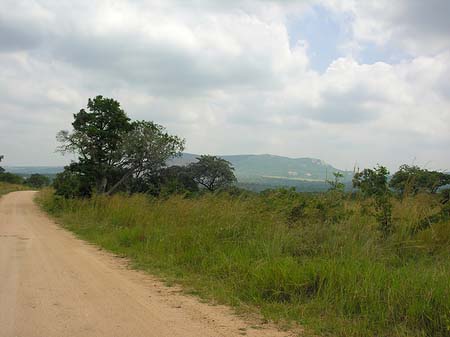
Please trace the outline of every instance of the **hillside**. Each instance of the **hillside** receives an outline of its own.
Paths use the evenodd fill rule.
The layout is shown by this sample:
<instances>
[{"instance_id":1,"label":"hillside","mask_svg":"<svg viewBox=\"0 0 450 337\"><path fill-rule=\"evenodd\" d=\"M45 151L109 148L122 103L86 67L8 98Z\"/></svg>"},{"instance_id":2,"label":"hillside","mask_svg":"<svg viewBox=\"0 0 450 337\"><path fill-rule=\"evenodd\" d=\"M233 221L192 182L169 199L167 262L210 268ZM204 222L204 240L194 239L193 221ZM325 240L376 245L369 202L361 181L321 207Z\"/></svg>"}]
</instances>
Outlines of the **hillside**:
<instances>
[{"instance_id":1,"label":"hillside","mask_svg":"<svg viewBox=\"0 0 450 337\"><path fill-rule=\"evenodd\" d=\"M324 182L327 178L330 179L333 172L339 172L344 174L344 180L348 181L351 180L352 172L340 170L325 162L319 159L309 158L292 158L267 154L260 155L225 155L221 157L229 161L235 169L235 173L240 182L248 183L252 182L259 183L263 180L267 182L283 182L283 185L290 182L293 184L297 181L306 182ZM185 165L196 160L197 155L186 153L182 157L174 159L170 164L177 165Z\"/></svg>"},{"instance_id":2,"label":"hillside","mask_svg":"<svg viewBox=\"0 0 450 337\"><path fill-rule=\"evenodd\" d=\"M343 179L346 182L351 182L352 172L340 170L325 162L319 159L309 158L292 158L267 154L260 155L225 155L221 157L228 161L233 165L238 182L240 186L249 189L259 191L264 189L282 186L295 187L300 191L321 191L325 190L329 187L325 182L326 178L331 179L333 172L339 172L345 175ZM5 167L7 171L27 177L33 173L46 175L52 178L58 173L62 171L64 167L39 166L41 167L12 166ZM187 165L195 161L199 155L188 153L184 153L181 157L172 159L168 165Z\"/></svg>"},{"instance_id":3,"label":"hillside","mask_svg":"<svg viewBox=\"0 0 450 337\"><path fill-rule=\"evenodd\" d=\"M4 167L7 172L8 172L24 176L28 176L32 174L55 175L58 173L62 172L64 168L61 166L6 166Z\"/></svg>"}]
</instances>

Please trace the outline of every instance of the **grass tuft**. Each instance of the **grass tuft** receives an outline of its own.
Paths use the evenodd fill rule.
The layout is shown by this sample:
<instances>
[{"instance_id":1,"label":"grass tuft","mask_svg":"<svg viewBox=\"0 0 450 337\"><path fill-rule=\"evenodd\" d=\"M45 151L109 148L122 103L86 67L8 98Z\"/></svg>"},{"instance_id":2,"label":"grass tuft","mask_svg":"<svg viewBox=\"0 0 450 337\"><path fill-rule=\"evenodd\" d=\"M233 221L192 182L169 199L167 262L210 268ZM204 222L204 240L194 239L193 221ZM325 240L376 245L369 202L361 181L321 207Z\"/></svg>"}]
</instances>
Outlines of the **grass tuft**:
<instances>
[{"instance_id":1,"label":"grass tuft","mask_svg":"<svg viewBox=\"0 0 450 337\"><path fill-rule=\"evenodd\" d=\"M0 182L0 196L11 192L23 190L26 190L26 187L22 185L11 184L3 182Z\"/></svg>"}]
</instances>

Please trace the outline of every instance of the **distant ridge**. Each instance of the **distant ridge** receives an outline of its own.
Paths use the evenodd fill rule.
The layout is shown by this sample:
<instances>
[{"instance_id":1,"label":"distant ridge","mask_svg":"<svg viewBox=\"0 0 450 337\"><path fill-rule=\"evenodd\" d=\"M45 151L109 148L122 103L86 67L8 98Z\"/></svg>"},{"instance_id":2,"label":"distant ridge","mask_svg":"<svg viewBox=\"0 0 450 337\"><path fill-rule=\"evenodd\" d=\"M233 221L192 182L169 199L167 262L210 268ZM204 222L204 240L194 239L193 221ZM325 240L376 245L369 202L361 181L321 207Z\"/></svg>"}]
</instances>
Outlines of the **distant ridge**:
<instances>
[{"instance_id":1,"label":"distant ridge","mask_svg":"<svg viewBox=\"0 0 450 337\"><path fill-rule=\"evenodd\" d=\"M327 189L328 185L325 181L333 178L333 172L339 172L344 175L343 181L349 183L354 173L338 169L320 159L312 158L292 158L268 154L249 154L247 155L224 155L220 157L228 161L233 165L238 182L240 186L254 190L262 190L266 188L271 188L283 186L288 187L295 187L300 191L322 191ZM7 171L24 176L28 176L34 173L38 173L52 177L63 170L63 166L10 166L5 168ZM170 160L169 165L178 165L183 166L196 161L199 155L188 153L183 153L182 156Z\"/></svg>"},{"instance_id":2,"label":"distant ridge","mask_svg":"<svg viewBox=\"0 0 450 337\"><path fill-rule=\"evenodd\" d=\"M20 175L29 175L37 173L37 174L50 175L54 175L63 171L65 167L61 166L4 166L4 169L8 172L9 172Z\"/></svg>"},{"instance_id":3,"label":"distant ridge","mask_svg":"<svg viewBox=\"0 0 450 337\"><path fill-rule=\"evenodd\" d=\"M224 155L220 157L230 162L235 169L235 173L239 181L246 182L260 181L262 179L274 180L279 179L297 181L318 181L323 182L327 179L331 179L333 172L341 172L344 176L344 180L351 180L352 172L341 170L336 168L320 159L312 158L292 158L268 154L255 155L254 153L247 155ZM171 160L171 165L186 165L197 160L198 155L188 153L184 153L181 157Z\"/></svg>"}]
</instances>

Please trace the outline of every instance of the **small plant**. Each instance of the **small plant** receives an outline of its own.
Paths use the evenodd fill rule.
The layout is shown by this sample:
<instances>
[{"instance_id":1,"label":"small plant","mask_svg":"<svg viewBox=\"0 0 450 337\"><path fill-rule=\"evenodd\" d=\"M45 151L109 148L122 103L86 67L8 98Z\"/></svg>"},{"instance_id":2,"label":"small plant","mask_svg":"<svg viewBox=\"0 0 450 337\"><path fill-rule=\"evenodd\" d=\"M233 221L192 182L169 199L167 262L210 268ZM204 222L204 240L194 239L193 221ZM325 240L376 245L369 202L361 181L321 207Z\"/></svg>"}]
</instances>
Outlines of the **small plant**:
<instances>
[{"instance_id":1,"label":"small plant","mask_svg":"<svg viewBox=\"0 0 450 337\"><path fill-rule=\"evenodd\" d=\"M392 215L391 193L388 184L388 178L389 172L386 167L379 165L373 169L365 169L361 172L357 172L354 176L353 181L353 186L360 189L363 195L366 197L372 198L376 213L375 215L379 224L379 229L385 238L393 232Z\"/></svg>"},{"instance_id":2,"label":"small plant","mask_svg":"<svg viewBox=\"0 0 450 337\"><path fill-rule=\"evenodd\" d=\"M335 191L344 192L345 185L343 184L341 180L342 179L344 175L342 173L338 172L333 172L334 180L329 180L327 179L326 181L329 185L330 186L329 191Z\"/></svg>"}]
</instances>

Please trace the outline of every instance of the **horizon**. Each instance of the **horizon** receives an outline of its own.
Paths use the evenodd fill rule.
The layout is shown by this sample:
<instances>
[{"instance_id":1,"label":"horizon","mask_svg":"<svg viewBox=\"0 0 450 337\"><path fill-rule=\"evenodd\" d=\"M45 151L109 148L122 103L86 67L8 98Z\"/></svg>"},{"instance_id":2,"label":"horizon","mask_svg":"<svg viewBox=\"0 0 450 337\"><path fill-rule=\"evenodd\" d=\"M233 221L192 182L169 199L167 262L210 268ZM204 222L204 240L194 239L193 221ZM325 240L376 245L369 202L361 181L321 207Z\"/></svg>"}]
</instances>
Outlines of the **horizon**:
<instances>
[{"instance_id":1,"label":"horizon","mask_svg":"<svg viewBox=\"0 0 450 337\"><path fill-rule=\"evenodd\" d=\"M393 172L402 164L413 164L430 169L450 171L450 88L447 83L450 72L450 23L446 15L450 10L450 2L443 0L401 0L394 3L384 0L374 3L349 0L267 1L248 0L232 2L195 0L188 4L182 1L100 0L94 3L82 0L75 5L70 1L37 0L31 4L20 1L7 0L0 3L0 152L4 156L3 166L65 166L73 158L56 153L56 133L71 126L73 114L85 107L88 99L100 94L118 100L130 118L151 120L166 127L168 132L186 139L186 153L231 155L266 154L292 158L315 158L343 170L384 165Z\"/></svg>"},{"instance_id":2,"label":"horizon","mask_svg":"<svg viewBox=\"0 0 450 337\"><path fill-rule=\"evenodd\" d=\"M355 163L351 169L345 168L340 167L319 158L305 157L293 157L276 155L268 153L253 154L248 153L244 154L224 154L214 155L219 157L240 156L270 156L290 159L295 160L303 159L318 160L326 164L326 165L330 165L335 169L347 172L354 172L356 169L361 170L365 168L371 168L369 167L360 167ZM10 168L62 168L66 165L61 165L3 165L3 167L7 169ZM182 155L190 155L199 156L202 154L191 153L187 152L183 152ZM436 171L446 172L450 172L450 169L439 169ZM392 174L398 170L398 168L392 170L392 169L388 168ZM428 169L433 169L426 166L422 166L423 168ZM410 165L417 165L414 163L404 163Z\"/></svg>"}]
</instances>

